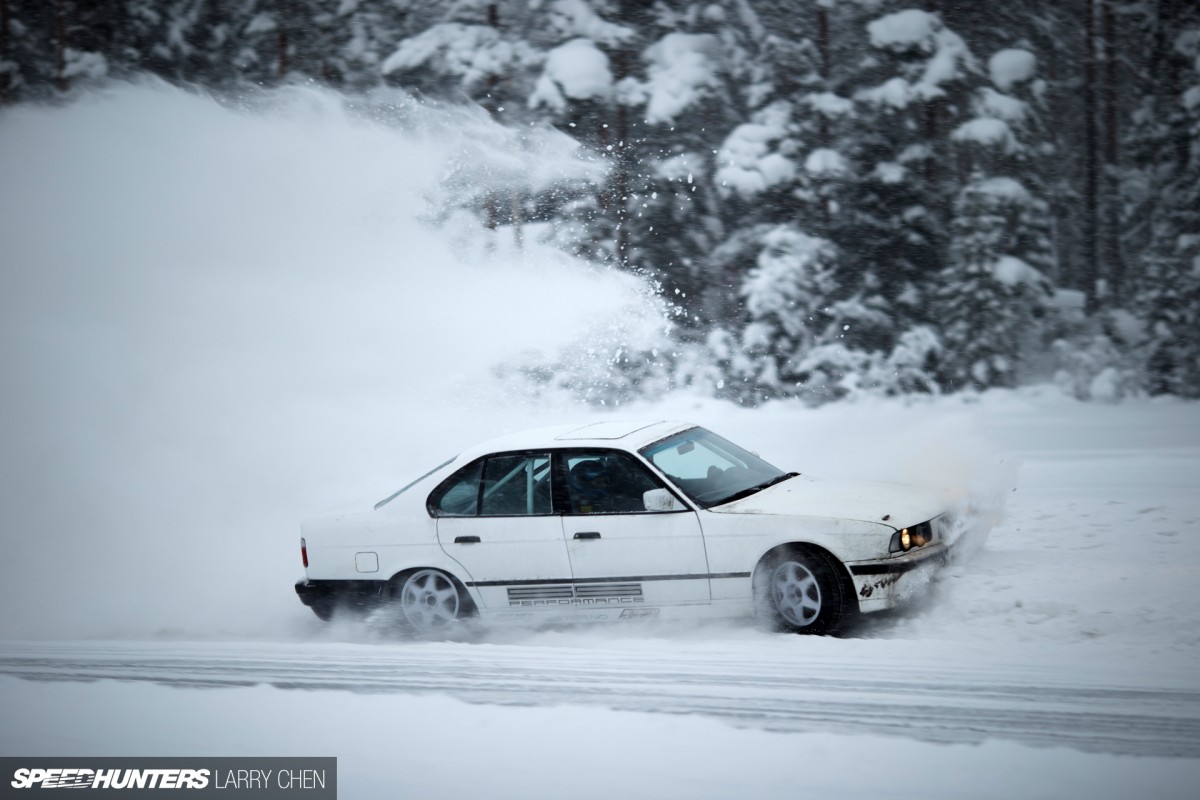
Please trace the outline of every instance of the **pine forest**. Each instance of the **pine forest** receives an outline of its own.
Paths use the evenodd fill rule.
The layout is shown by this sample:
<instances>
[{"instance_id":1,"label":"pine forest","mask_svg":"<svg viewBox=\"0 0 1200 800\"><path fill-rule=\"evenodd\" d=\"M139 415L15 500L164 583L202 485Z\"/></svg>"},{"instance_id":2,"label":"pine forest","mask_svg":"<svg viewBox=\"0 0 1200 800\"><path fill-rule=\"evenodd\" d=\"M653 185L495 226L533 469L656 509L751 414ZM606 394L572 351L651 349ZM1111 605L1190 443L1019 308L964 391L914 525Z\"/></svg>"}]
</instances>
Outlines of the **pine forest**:
<instances>
[{"instance_id":1,"label":"pine forest","mask_svg":"<svg viewBox=\"0 0 1200 800\"><path fill-rule=\"evenodd\" d=\"M585 386L589 400L611 402L689 385L747 405L785 397L816 404L865 395L943 394L1050 381L1085 401L1163 394L1200 398L1200 4L1192 0L1012 0L995 4L946 0L657 0L0 0L0 107L68 101L107 82L154 79L232 100L285 85L323 86L374 110L400 90L421 103L470 108L516 133L552 128L578 142L601 166L590 179L549 180L518 174L481 182L462 174L461 207L500 236L547 242L585 260L642 276L671 311L670 341L659 348L606 354L604 377ZM534 384L580 381L577 363L512 366Z\"/></svg>"}]
</instances>

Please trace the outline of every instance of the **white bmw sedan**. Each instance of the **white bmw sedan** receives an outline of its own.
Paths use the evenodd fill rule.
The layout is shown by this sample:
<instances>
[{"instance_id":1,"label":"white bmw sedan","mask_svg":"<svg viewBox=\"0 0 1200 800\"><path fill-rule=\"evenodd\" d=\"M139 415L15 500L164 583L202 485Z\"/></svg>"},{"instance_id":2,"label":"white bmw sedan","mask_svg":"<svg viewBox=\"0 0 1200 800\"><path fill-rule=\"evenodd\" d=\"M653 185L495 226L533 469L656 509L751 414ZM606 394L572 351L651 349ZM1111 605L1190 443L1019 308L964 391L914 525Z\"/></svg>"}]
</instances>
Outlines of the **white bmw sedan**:
<instances>
[{"instance_id":1,"label":"white bmw sedan","mask_svg":"<svg viewBox=\"0 0 1200 800\"><path fill-rule=\"evenodd\" d=\"M298 595L321 619L388 608L403 625L419 633L435 632L469 618L527 623L622 620L710 615L767 619L776 629L822 635L838 631L858 613L892 608L921 586L948 552L950 519L948 499L922 489L894 484L832 482L781 470L706 429L687 424L603 421L580 426L532 431L489 442L461 454L367 509L311 519L302 524L301 554L307 575L295 584Z\"/></svg>"}]
</instances>

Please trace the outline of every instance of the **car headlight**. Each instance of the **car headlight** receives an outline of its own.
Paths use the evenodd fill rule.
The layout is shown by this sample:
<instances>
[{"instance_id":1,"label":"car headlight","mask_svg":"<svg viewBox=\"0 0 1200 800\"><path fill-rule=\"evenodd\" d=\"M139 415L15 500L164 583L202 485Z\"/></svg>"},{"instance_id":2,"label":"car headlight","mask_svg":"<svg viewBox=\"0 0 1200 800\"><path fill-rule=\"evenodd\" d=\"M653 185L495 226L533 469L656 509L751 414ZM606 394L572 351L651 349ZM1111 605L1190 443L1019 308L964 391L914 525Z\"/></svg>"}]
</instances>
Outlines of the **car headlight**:
<instances>
[{"instance_id":1,"label":"car headlight","mask_svg":"<svg viewBox=\"0 0 1200 800\"><path fill-rule=\"evenodd\" d=\"M907 552L914 548L921 548L934 540L932 525L927 521L915 526L906 527L894 533L889 544L889 553Z\"/></svg>"}]
</instances>

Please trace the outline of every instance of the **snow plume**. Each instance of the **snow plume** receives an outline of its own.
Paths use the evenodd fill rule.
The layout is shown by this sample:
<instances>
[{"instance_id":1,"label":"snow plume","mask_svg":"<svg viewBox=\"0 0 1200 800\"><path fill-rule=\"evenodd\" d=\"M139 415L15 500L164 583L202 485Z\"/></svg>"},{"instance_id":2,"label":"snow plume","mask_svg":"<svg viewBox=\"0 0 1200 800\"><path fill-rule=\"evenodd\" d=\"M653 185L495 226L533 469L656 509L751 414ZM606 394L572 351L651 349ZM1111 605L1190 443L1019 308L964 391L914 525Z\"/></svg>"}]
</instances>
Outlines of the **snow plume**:
<instances>
[{"instance_id":1,"label":"snow plume","mask_svg":"<svg viewBox=\"0 0 1200 800\"><path fill-rule=\"evenodd\" d=\"M123 85L58 108L16 107L0 115L0 221L5 289L0 294L0 370L4 376L0 499L7 513L0 581L8 609L0 634L14 636L272 633L308 623L290 588L299 575L298 520L360 493L380 498L461 448L507 429L578 417L577 406L509 406L494 368L534 348L551 360L586 343L598 352L616 353L626 332L666 325L639 280L587 267L528 239L519 251L510 232L486 230L473 216L448 213L447 177L466 183L469 169L501 186L513 173L535 183L585 178L591 168L548 132L527 153L483 115L433 112L403 96L350 111L346 100L331 92L291 89L226 103L162 85Z\"/></svg>"},{"instance_id":2,"label":"snow plume","mask_svg":"<svg viewBox=\"0 0 1200 800\"><path fill-rule=\"evenodd\" d=\"M953 537L956 561L965 562L983 548L990 532L1004 519L1006 505L1018 482L1019 461L996 443L982 428L979 415L958 400L948 399L913 402L905 407L869 399L821 407L808 421L806 448L817 457L811 468L817 472L847 477L863 477L918 485L945 492L954 511ZM862 462L862 452L870 452L869 464Z\"/></svg>"},{"instance_id":3,"label":"snow plume","mask_svg":"<svg viewBox=\"0 0 1200 800\"><path fill-rule=\"evenodd\" d=\"M428 142L438 151L432 166L439 170L436 180L417 188L426 202L425 217L443 221L446 217L466 208L476 214L486 207L497 221L509 222L520 213L521 203L541 196L585 193L604 179L607 163L586 152L576 141L545 125L511 128L495 124L484 110L476 106L429 109L412 103L419 121L401 120L406 129L414 134L414 142ZM458 230L491 249L496 243L480 237L481 229L466 216ZM524 231L505 227L506 239L523 238ZM550 257L549 253L537 253L538 260Z\"/></svg>"}]
</instances>

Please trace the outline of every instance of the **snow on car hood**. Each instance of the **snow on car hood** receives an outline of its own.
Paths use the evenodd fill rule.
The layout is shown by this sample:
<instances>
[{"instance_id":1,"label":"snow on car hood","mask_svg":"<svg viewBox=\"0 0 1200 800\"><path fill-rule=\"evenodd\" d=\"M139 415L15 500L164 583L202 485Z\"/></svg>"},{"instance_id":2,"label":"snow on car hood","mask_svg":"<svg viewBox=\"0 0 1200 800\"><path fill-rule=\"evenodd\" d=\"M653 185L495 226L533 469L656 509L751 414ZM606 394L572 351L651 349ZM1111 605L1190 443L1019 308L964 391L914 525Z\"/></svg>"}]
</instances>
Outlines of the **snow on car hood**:
<instances>
[{"instance_id":1,"label":"snow on car hood","mask_svg":"<svg viewBox=\"0 0 1200 800\"><path fill-rule=\"evenodd\" d=\"M743 499L708 509L720 513L766 514L840 518L880 523L898 528L928 520L946 511L950 503L949 496L933 490L902 484L875 482L844 481L798 476Z\"/></svg>"}]
</instances>

